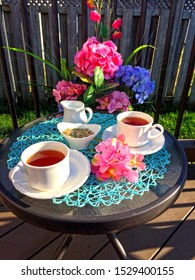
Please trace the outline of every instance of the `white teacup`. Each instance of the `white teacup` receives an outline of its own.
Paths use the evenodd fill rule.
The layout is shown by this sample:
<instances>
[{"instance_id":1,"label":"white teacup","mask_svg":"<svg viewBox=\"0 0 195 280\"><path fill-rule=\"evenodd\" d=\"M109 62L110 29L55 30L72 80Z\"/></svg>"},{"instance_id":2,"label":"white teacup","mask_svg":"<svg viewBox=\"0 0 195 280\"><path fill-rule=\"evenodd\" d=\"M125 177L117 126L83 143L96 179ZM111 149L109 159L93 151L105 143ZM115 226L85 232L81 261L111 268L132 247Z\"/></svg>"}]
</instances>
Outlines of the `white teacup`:
<instances>
[{"instance_id":1,"label":"white teacup","mask_svg":"<svg viewBox=\"0 0 195 280\"><path fill-rule=\"evenodd\" d=\"M22 152L21 157L21 161L24 167L18 166L22 169L21 171L26 173L29 183L31 187L41 191L49 191L58 189L62 187L68 178L70 171L70 162L69 158L70 152L69 148L64 144L59 142L49 141L44 141L32 145L27 148Z\"/></svg>"},{"instance_id":2,"label":"white teacup","mask_svg":"<svg viewBox=\"0 0 195 280\"><path fill-rule=\"evenodd\" d=\"M77 101L65 100L60 102L64 110L63 120L64 122L75 123L80 123L84 124L88 123L91 119L93 115L93 112L91 108L87 107L85 107L84 103L80 101ZM86 110L89 114L88 118L86 112Z\"/></svg>"},{"instance_id":3,"label":"white teacup","mask_svg":"<svg viewBox=\"0 0 195 280\"><path fill-rule=\"evenodd\" d=\"M163 126L159 124L154 124L153 126L153 118L149 115L145 113L137 111L132 111L128 112L125 112L118 114L117 119L117 135L122 134L124 135L127 143L130 147L139 147L144 145L149 141L154 139L162 135L164 131L164 130Z\"/></svg>"}]
</instances>

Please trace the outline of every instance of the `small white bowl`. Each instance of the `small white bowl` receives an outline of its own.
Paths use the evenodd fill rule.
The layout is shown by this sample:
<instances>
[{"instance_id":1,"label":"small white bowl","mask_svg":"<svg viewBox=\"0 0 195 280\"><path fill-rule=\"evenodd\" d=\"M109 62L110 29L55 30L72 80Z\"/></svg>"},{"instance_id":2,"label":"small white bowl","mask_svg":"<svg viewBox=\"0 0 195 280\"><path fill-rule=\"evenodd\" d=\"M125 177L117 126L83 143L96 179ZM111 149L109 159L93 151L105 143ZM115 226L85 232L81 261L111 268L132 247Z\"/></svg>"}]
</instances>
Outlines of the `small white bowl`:
<instances>
[{"instance_id":1,"label":"small white bowl","mask_svg":"<svg viewBox=\"0 0 195 280\"><path fill-rule=\"evenodd\" d=\"M61 122L57 124L57 127L59 131L62 135L67 141L71 149L82 150L88 147L89 143L96 137L99 132L101 128L101 126L97 124L87 124L75 123ZM95 132L91 135L86 137L80 138L75 138L68 136L64 133L63 132L67 129L72 129L75 128L87 128L92 131Z\"/></svg>"}]
</instances>

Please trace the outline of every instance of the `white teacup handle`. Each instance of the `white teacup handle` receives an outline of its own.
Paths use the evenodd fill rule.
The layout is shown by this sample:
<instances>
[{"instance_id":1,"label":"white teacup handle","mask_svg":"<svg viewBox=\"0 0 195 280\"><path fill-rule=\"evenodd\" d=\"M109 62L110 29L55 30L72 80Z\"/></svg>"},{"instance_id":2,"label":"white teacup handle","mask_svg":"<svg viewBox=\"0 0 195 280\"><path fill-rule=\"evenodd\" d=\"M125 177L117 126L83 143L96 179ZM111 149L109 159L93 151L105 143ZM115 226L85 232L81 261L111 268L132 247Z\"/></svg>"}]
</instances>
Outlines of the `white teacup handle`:
<instances>
[{"instance_id":1,"label":"white teacup handle","mask_svg":"<svg viewBox=\"0 0 195 280\"><path fill-rule=\"evenodd\" d=\"M149 139L154 139L162 135L164 131L164 129L162 125L158 124L155 124L151 127L150 132L148 136ZM157 127L159 132L156 134L152 135L151 132L154 128L155 130Z\"/></svg>"},{"instance_id":2,"label":"white teacup handle","mask_svg":"<svg viewBox=\"0 0 195 280\"><path fill-rule=\"evenodd\" d=\"M24 167L22 162L20 162L22 161L18 162L17 166L20 170L21 172L27 174L26 171L25 167Z\"/></svg>"},{"instance_id":3,"label":"white teacup handle","mask_svg":"<svg viewBox=\"0 0 195 280\"><path fill-rule=\"evenodd\" d=\"M86 110L89 114L89 117L88 117L86 122L84 123L88 123L91 119L93 115L93 110L89 107L85 107L85 112Z\"/></svg>"}]
</instances>

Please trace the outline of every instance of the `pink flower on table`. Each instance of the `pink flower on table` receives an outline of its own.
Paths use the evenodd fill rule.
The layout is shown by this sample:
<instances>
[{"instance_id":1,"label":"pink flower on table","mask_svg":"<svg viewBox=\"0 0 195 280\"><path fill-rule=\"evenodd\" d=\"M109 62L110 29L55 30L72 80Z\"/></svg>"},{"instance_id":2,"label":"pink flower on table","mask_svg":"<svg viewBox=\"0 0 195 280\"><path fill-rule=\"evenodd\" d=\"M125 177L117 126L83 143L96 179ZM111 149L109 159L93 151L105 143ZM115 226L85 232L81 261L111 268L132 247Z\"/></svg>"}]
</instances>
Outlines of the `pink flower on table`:
<instances>
[{"instance_id":1,"label":"pink flower on table","mask_svg":"<svg viewBox=\"0 0 195 280\"><path fill-rule=\"evenodd\" d=\"M93 22L98 22L99 23L101 19L101 17L99 13L95 10L93 11L91 11L90 14L90 20L95 21Z\"/></svg>"},{"instance_id":2,"label":"pink flower on table","mask_svg":"<svg viewBox=\"0 0 195 280\"><path fill-rule=\"evenodd\" d=\"M97 66L98 66L102 69L104 74L104 78L107 80L114 78L114 73L118 70L120 65L122 65L123 62L121 54L117 52L117 48L116 46L111 40L100 43L95 37L91 37L84 43L82 49L75 54L74 60L75 66L75 70L84 74L92 77L94 75L94 71Z\"/></svg>"},{"instance_id":3,"label":"pink flower on table","mask_svg":"<svg viewBox=\"0 0 195 280\"><path fill-rule=\"evenodd\" d=\"M120 135L116 138L109 138L106 140L99 143L96 147L96 153L93 158L91 164L91 172L95 175L98 180L103 181L110 179L117 181L123 177L127 178L131 182L136 182L139 176L138 172L134 165L132 165L132 161L134 157L130 152L129 146L125 143L125 139L124 135Z\"/></svg>"},{"instance_id":4,"label":"pink flower on table","mask_svg":"<svg viewBox=\"0 0 195 280\"><path fill-rule=\"evenodd\" d=\"M77 84L70 81L68 82L64 80L60 81L59 81L56 86L56 89L53 89L53 96L54 96L57 103L58 103L62 100L75 100L86 90L87 86L83 84Z\"/></svg>"},{"instance_id":5,"label":"pink flower on table","mask_svg":"<svg viewBox=\"0 0 195 280\"><path fill-rule=\"evenodd\" d=\"M133 167L137 168L142 171L142 169L143 171L146 167L143 161L144 160L144 156L141 154L131 154L131 156L130 163L129 163L132 168L135 168Z\"/></svg>"},{"instance_id":6,"label":"pink flower on table","mask_svg":"<svg viewBox=\"0 0 195 280\"><path fill-rule=\"evenodd\" d=\"M116 19L112 24L112 27L118 30L119 30L119 28L122 24L122 19L118 18L120 19Z\"/></svg>"}]
</instances>

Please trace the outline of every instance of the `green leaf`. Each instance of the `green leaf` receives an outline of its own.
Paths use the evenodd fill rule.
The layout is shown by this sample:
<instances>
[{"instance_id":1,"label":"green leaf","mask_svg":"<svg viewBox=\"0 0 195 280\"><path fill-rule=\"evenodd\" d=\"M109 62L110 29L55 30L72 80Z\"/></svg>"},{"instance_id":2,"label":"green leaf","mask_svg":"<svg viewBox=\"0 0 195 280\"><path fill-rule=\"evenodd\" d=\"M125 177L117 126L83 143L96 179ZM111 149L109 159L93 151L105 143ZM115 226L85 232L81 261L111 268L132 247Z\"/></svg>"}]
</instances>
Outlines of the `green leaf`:
<instances>
[{"instance_id":1,"label":"green leaf","mask_svg":"<svg viewBox=\"0 0 195 280\"><path fill-rule=\"evenodd\" d=\"M119 83L109 82L107 83L106 83L99 89L98 90L99 92L104 91L111 90L118 87L120 84Z\"/></svg>"},{"instance_id":2,"label":"green leaf","mask_svg":"<svg viewBox=\"0 0 195 280\"><path fill-rule=\"evenodd\" d=\"M23 53L29 55L42 62L48 66L52 68L61 75L61 73L60 69L55 66L55 65L48 61L43 59L39 56L31 52L27 51L23 49L18 48L10 47L3 46L4 49L9 49L7 50L15 51L21 53Z\"/></svg>"},{"instance_id":3,"label":"green leaf","mask_svg":"<svg viewBox=\"0 0 195 280\"><path fill-rule=\"evenodd\" d=\"M83 100L86 105L91 105L95 103L95 98L96 100L95 94L95 90L93 86L91 84L87 89L83 95Z\"/></svg>"},{"instance_id":4,"label":"green leaf","mask_svg":"<svg viewBox=\"0 0 195 280\"><path fill-rule=\"evenodd\" d=\"M104 80L104 76L103 71L99 66L96 66L94 73L94 79L95 85L98 89L99 88L103 85Z\"/></svg>"},{"instance_id":5,"label":"green leaf","mask_svg":"<svg viewBox=\"0 0 195 280\"><path fill-rule=\"evenodd\" d=\"M94 83L92 79L87 76L85 76L85 75L81 73L76 71L72 71L72 75L73 74L80 78L83 82L87 83L91 83L89 84L94 85Z\"/></svg>"},{"instance_id":6,"label":"green leaf","mask_svg":"<svg viewBox=\"0 0 195 280\"><path fill-rule=\"evenodd\" d=\"M107 29L105 25L101 23L100 29L100 33L103 39L106 39L108 37L108 33Z\"/></svg>"},{"instance_id":7,"label":"green leaf","mask_svg":"<svg viewBox=\"0 0 195 280\"><path fill-rule=\"evenodd\" d=\"M132 105L131 105L127 108L129 108L129 111L133 111L134 109Z\"/></svg>"},{"instance_id":8,"label":"green leaf","mask_svg":"<svg viewBox=\"0 0 195 280\"><path fill-rule=\"evenodd\" d=\"M150 47L156 49L154 46L150 45L143 45L137 48L129 55L124 64L126 65L129 64L130 60L134 57L132 56L136 56L134 55L139 52L139 51L148 47Z\"/></svg>"},{"instance_id":9,"label":"green leaf","mask_svg":"<svg viewBox=\"0 0 195 280\"><path fill-rule=\"evenodd\" d=\"M71 80L71 75L66 66L66 59L65 58L61 58L61 75L63 79L64 77L64 80L69 81Z\"/></svg>"}]
</instances>

